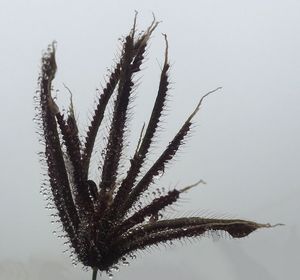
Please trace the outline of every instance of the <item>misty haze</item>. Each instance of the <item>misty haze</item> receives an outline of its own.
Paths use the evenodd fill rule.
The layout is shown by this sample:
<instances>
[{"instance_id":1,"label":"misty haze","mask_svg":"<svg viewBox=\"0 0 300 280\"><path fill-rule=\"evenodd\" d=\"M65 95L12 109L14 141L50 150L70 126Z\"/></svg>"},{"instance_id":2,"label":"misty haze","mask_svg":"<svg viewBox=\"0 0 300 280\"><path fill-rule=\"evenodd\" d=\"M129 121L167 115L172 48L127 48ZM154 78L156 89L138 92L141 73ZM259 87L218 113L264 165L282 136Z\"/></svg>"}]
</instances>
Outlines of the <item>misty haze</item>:
<instances>
[{"instance_id":1,"label":"misty haze","mask_svg":"<svg viewBox=\"0 0 300 280\"><path fill-rule=\"evenodd\" d=\"M50 211L46 209L47 202L39 192L46 168L40 165L37 154L41 149L36 132L33 97L37 87L42 53L53 40L58 41L56 58L58 69L54 84L59 99L67 109L70 95L63 84L71 88L80 130L85 128L94 105L96 90L105 84L105 75L116 60L120 44L119 38L127 34L132 25L135 9L138 13L138 29L144 30L152 20L152 11L160 23L152 37L133 103L134 109L130 124L130 143L134 143L126 155L129 159L144 121L148 121L156 95L160 71L163 64L165 43L161 33L168 34L171 88L167 108L151 159L155 159L194 109L202 95L218 87L223 88L205 100L194 120L191 134L173 162L168 167L159 185L168 190L178 186L185 186L202 179L207 183L191 190L172 208L167 211L168 217L198 216L218 218L242 219L271 224L283 223L284 226L257 230L246 238L233 239L227 234L210 233L192 240L187 239L137 253L137 257L114 273L113 279L195 279L262 280L297 279L296 269L299 264L300 234L300 223L296 215L299 211L300 184L298 168L300 164L300 84L299 80L300 60L300 17L300 1L279 1L273 0L244 2L231 0L195 1L86 1L14 1L2 0L0 4L0 27L2 39L0 47L1 119L1 164L0 207L0 280L34 279L91 279L91 270L82 269L81 263L74 267L62 239L58 238L60 227L59 223L51 223ZM104 272L97 279L109 279Z\"/></svg>"}]
</instances>

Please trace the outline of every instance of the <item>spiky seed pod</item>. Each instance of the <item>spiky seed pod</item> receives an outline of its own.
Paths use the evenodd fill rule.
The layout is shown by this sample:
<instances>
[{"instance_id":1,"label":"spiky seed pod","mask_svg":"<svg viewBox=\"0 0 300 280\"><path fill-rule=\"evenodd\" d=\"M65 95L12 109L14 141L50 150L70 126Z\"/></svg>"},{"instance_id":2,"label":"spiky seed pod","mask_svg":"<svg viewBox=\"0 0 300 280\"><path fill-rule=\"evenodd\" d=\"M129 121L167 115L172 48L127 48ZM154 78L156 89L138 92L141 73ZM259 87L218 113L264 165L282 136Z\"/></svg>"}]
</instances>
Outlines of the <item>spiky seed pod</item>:
<instances>
[{"instance_id":1,"label":"spiky seed pod","mask_svg":"<svg viewBox=\"0 0 300 280\"><path fill-rule=\"evenodd\" d=\"M148 170L140 177L141 169L147 158L163 113L168 92L169 80L168 41L165 34L165 58L161 73L157 95L151 115L143 137L142 132L135 154L132 156L127 174L122 180L119 175L120 161L124 148L124 135L127 127L129 106L135 82L135 76L141 69L149 40L158 23L154 20L146 31L136 35L136 18L130 34L125 38L119 61L111 73L105 88L100 96L86 133L84 143L81 142L72 102L67 116L61 113L58 106L52 97L52 82L56 74L55 45L51 44L42 59L41 75L39 79L39 90L36 98L39 111L37 117L39 121L49 182L49 188L52 194L52 199L65 232L78 259L83 265L93 268L94 280L98 271L110 271L111 267L116 265L128 255L144 248L177 239L198 237L209 231L224 231L234 238L240 238L246 236L257 229L271 226L267 224L259 224L251 221L226 219L209 219L201 217L190 217L164 220L159 214L178 200L182 193L190 189L193 185L180 190L175 189L159 196L144 206L136 207L136 203L141 201L157 175L161 174L172 160L183 144L190 130L194 116L200 108L203 100L212 91L202 97L196 108L183 124L163 152ZM107 104L114 95L112 119L105 151L104 163L101 167L100 182L95 182L89 175L89 167L97 135L106 111Z\"/></svg>"}]
</instances>

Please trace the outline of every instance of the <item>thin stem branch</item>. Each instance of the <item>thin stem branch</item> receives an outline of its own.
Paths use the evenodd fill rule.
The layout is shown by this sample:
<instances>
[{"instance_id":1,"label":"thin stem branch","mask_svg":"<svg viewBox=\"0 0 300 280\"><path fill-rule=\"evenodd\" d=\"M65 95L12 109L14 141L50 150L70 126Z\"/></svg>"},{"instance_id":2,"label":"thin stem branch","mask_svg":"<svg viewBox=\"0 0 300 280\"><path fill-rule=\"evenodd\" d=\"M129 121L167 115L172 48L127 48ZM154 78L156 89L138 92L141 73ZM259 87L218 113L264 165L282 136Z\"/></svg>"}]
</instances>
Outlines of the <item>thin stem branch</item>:
<instances>
[{"instance_id":1,"label":"thin stem branch","mask_svg":"<svg viewBox=\"0 0 300 280\"><path fill-rule=\"evenodd\" d=\"M98 269L97 268L93 268L92 280L96 280L97 279L97 275Z\"/></svg>"}]
</instances>

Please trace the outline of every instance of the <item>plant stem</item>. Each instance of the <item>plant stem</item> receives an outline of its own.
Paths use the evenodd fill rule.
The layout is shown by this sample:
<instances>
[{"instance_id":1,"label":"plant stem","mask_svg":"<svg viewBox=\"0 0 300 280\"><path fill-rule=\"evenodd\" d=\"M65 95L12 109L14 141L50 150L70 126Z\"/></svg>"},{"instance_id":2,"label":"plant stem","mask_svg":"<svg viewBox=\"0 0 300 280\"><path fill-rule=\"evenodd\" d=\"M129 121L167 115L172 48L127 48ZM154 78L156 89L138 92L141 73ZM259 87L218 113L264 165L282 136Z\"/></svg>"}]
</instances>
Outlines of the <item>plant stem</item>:
<instances>
[{"instance_id":1,"label":"plant stem","mask_svg":"<svg viewBox=\"0 0 300 280\"><path fill-rule=\"evenodd\" d=\"M97 278L97 273L98 269L97 268L93 268L93 271L92 280L96 280Z\"/></svg>"}]
</instances>

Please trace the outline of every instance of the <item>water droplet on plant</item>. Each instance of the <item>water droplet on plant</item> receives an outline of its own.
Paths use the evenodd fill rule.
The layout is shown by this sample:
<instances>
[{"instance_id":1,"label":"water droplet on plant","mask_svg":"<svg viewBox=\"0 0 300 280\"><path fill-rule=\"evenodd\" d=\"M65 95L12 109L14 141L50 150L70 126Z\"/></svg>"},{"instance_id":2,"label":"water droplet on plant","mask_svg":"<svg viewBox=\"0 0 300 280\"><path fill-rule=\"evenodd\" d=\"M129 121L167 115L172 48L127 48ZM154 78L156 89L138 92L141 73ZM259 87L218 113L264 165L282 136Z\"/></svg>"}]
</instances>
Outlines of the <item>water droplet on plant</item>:
<instances>
[{"instance_id":1,"label":"water droplet on plant","mask_svg":"<svg viewBox=\"0 0 300 280\"><path fill-rule=\"evenodd\" d=\"M131 259L136 259L136 255L132 253L129 254L131 255L129 255Z\"/></svg>"},{"instance_id":2,"label":"water droplet on plant","mask_svg":"<svg viewBox=\"0 0 300 280\"><path fill-rule=\"evenodd\" d=\"M122 265L127 266L129 265L129 263L125 257L122 257L121 260L122 261Z\"/></svg>"},{"instance_id":3,"label":"water droplet on plant","mask_svg":"<svg viewBox=\"0 0 300 280\"><path fill-rule=\"evenodd\" d=\"M119 267L118 266L114 266L110 269L113 271L119 271Z\"/></svg>"},{"instance_id":4,"label":"water droplet on plant","mask_svg":"<svg viewBox=\"0 0 300 280\"><path fill-rule=\"evenodd\" d=\"M110 269L108 272L107 270L107 274L109 279L113 279L113 274Z\"/></svg>"},{"instance_id":5,"label":"water droplet on plant","mask_svg":"<svg viewBox=\"0 0 300 280\"><path fill-rule=\"evenodd\" d=\"M164 172L162 171L158 171L157 175L154 176L153 179L156 180L162 177L162 176Z\"/></svg>"}]
</instances>

